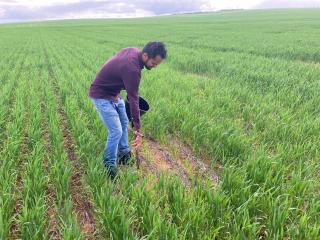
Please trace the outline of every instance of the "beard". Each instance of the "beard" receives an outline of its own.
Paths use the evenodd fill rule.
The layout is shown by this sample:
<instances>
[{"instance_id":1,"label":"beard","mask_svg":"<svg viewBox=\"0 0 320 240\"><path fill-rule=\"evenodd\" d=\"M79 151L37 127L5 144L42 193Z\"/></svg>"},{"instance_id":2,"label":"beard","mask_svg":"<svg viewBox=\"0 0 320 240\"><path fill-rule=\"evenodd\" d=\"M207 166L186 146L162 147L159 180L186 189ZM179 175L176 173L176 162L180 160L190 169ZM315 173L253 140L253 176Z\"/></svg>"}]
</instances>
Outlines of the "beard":
<instances>
[{"instance_id":1,"label":"beard","mask_svg":"<svg viewBox=\"0 0 320 240\"><path fill-rule=\"evenodd\" d=\"M151 66L150 68L145 62L144 64L144 68L148 69L146 70L151 70Z\"/></svg>"}]
</instances>

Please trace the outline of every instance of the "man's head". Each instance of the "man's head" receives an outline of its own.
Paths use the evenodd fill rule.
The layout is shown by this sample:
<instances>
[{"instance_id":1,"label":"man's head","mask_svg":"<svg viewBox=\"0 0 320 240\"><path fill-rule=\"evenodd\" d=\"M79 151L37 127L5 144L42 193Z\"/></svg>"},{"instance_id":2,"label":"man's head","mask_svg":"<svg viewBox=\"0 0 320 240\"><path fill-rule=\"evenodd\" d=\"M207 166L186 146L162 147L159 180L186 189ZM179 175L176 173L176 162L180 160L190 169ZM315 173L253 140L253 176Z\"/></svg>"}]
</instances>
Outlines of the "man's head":
<instances>
[{"instance_id":1,"label":"man's head","mask_svg":"<svg viewBox=\"0 0 320 240\"><path fill-rule=\"evenodd\" d=\"M142 60L144 63L146 69L150 70L160 64L162 60L166 58L167 54L167 52L164 43L160 42L148 42L144 47L142 51Z\"/></svg>"}]
</instances>

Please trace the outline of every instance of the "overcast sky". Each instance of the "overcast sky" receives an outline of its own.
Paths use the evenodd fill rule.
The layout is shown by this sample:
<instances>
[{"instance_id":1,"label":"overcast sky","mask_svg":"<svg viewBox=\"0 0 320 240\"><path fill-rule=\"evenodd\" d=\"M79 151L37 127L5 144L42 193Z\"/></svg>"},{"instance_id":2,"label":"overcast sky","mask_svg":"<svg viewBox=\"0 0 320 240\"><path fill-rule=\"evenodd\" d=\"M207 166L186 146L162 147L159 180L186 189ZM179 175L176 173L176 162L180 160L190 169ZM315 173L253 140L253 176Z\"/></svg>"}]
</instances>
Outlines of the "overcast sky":
<instances>
[{"instance_id":1,"label":"overcast sky","mask_svg":"<svg viewBox=\"0 0 320 240\"><path fill-rule=\"evenodd\" d=\"M313 7L320 7L320 0L90 0L4 0L0 0L0 22L31 21L39 20L81 18L95 18L118 17L138 17L187 12L211 11L215 11L223 9L236 9L273 8L290 8Z\"/></svg>"}]
</instances>

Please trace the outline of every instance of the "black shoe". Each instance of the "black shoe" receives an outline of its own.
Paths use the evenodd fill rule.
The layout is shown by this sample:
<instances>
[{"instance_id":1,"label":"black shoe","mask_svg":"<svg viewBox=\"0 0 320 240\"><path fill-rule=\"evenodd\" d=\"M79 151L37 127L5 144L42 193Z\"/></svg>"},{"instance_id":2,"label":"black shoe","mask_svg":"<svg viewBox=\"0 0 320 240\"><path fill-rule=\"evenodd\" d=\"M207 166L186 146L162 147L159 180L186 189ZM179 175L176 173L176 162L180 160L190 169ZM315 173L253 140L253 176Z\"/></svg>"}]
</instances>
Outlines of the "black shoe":
<instances>
[{"instance_id":1,"label":"black shoe","mask_svg":"<svg viewBox=\"0 0 320 240\"><path fill-rule=\"evenodd\" d=\"M105 166L106 168L108 177L112 180L113 180L117 177L118 173L117 168L116 166Z\"/></svg>"},{"instance_id":2,"label":"black shoe","mask_svg":"<svg viewBox=\"0 0 320 240\"><path fill-rule=\"evenodd\" d=\"M118 157L118 163L121 165L131 165L133 164L133 160L132 156L131 151L126 154Z\"/></svg>"},{"instance_id":3,"label":"black shoe","mask_svg":"<svg viewBox=\"0 0 320 240\"><path fill-rule=\"evenodd\" d=\"M110 177L111 180L114 180L116 178L117 174L117 167L112 165L108 164L108 158L104 152L103 159L103 163L106 168L108 177Z\"/></svg>"},{"instance_id":4,"label":"black shoe","mask_svg":"<svg viewBox=\"0 0 320 240\"><path fill-rule=\"evenodd\" d=\"M110 167L112 168L109 167L107 171L108 171L108 175L112 181L113 180L117 177L118 174L117 173L117 168L115 167Z\"/></svg>"}]
</instances>

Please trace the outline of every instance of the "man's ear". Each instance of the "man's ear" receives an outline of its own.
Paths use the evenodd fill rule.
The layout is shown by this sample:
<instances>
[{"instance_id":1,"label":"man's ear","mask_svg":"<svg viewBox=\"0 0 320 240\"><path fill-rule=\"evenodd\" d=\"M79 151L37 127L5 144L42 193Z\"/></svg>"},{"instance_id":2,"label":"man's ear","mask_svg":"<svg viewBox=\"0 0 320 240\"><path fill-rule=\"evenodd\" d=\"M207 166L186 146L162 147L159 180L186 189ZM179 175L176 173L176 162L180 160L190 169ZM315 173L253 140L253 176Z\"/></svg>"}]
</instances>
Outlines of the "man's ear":
<instances>
[{"instance_id":1,"label":"man's ear","mask_svg":"<svg viewBox=\"0 0 320 240\"><path fill-rule=\"evenodd\" d=\"M142 55L145 61L146 60L148 59L148 54L147 53L143 53Z\"/></svg>"}]
</instances>

